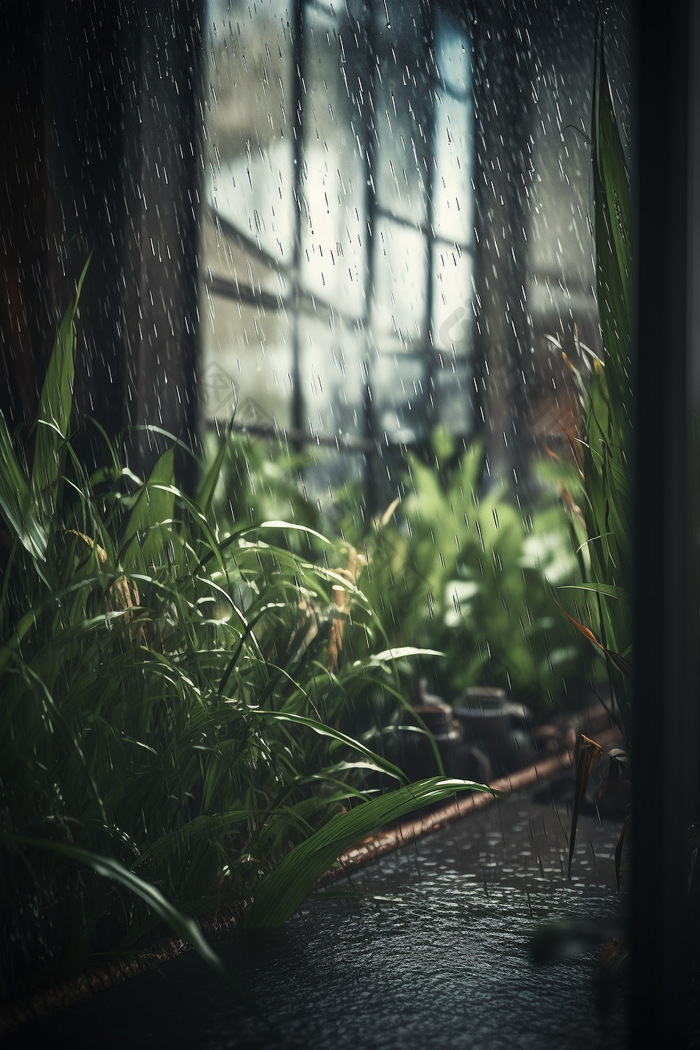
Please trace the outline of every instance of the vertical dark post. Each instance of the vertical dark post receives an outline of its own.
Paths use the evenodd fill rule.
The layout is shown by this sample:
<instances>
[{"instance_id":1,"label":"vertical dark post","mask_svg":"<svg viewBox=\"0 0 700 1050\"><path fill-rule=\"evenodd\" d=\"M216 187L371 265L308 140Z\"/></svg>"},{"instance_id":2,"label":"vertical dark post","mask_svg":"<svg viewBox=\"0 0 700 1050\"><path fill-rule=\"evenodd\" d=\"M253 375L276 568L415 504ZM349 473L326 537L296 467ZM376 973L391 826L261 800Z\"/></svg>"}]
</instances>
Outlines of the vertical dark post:
<instances>
[{"instance_id":1,"label":"vertical dark post","mask_svg":"<svg viewBox=\"0 0 700 1050\"><path fill-rule=\"evenodd\" d=\"M126 44L123 54L123 117L124 135L121 172L125 204L122 250L123 284L122 293L127 374L126 383L128 420L132 425L154 424L192 445L196 435L196 372L198 316L197 264L203 117L200 106L202 72L202 3L191 0L140 0L125 5ZM161 443L137 431L134 444L138 468L146 473Z\"/></svg>"},{"instance_id":2,"label":"vertical dark post","mask_svg":"<svg viewBox=\"0 0 700 1050\"><path fill-rule=\"evenodd\" d=\"M0 7L0 32L3 42L3 60L0 64L0 226L0 322L0 410L12 429L23 419L33 420L38 402L38 392L53 321L48 284L48 247L46 233L47 202L44 141L45 99L43 58L44 0L6 0Z\"/></svg>"},{"instance_id":3,"label":"vertical dark post","mask_svg":"<svg viewBox=\"0 0 700 1050\"><path fill-rule=\"evenodd\" d=\"M697 702L691 658L693 635L697 628L697 595L693 595L690 483L690 364L688 318L688 88L691 20L689 0L672 0L653 15L640 4L637 24L636 207L638 225L636 430L635 569L636 580L634 773L632 879L632 969L630 1027L630 1046L685 1047L687 997L690 972L685 837L695 804L697 741L693 732Z\"/></svg>"},{"instance_id":4,"label":"vertical dark post","mask_svg":"<svg viewBox=\"0 0 700 1050\"><path fill-rule=\"evenodd\" d=\"M9 247L2 264L5 285L14 295L10 309L0 310L0 324L6 372L15 399L6 399L10 417L32 416L54 325L74 294L74 280L91 252L92 259L81 297L75 399L78 411L94 416L112 437L131 425L153 424L191 443L196 435L197 251L201 158L202 18L205 0L55 0L49 1L6 5L1 12L10 25L11 75L2 79L4 140L18 143L4 152L2 166L11 195L2 199L2 217ZM140 435L132 441L132 466L147 473L157 453Z\"/></svg>"},{"instance_id":5,"label":"vertical dark post","mask_svg":"<svg viewBox=\"0 0 700 1050\"><path fill-rule=\"evenodd\" d=\"M81 0L46 3L44 50L46 176L48 187L47 237L53 250L51 284L58 312L65 310L73 292L74 280L91 253L91 261L80 301L75 397L77 410L95 417L110 435L116 435L124 426L124 372L121 262L120 257L123 205L119 175L123 120L119 74L123 19L119 5L94 4ZM43 337L50 343L52 333L48 330Z\"/></svg>"}]
</instances>

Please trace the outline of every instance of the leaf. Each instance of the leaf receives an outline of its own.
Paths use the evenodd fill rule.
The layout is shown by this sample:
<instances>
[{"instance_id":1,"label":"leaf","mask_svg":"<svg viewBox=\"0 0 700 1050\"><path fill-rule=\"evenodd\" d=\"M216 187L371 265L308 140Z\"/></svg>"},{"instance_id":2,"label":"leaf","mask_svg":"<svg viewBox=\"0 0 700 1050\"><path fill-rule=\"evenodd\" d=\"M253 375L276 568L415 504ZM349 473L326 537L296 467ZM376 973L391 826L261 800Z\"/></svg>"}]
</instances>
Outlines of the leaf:
<instances>
[{"instance_id":1,"label":"leaf","mask_svg":"<svg viewBox=\"0 0 700 1050\"><path fill-rule=\"evenodd\" d=\"M238 824L248 821L251 815L249 810L233 810L222 813L204 814L196 817L176 829L165 834L148 845L133 864L134 869L148 860L157 859L159 853L166 855L170 847L181 845L199 836L209 837L215 832L230 828Z\"/></svg>"},{"instance_id":2,"label":"leaf","mask_svg":"<svg viewBox=\"0 0 700 1050\"><path fill-rule=\"evenodd\" d=\"M149 567L159 561L163 545L163 537L160 532L160 526L171 521L174 511L175 492L173 488L174 476L174 456L175 446L166 451L157 461L148 480L144 485L129 516L122 543L122 558L124 566L127 571L136 569L142 565ZM140 546L135 542L142 533L144 537Z\"/></svg>"},{"instance_id":3,"label":"leaf","mask_svg":"<svg viewBox=\"0 0 700 1050\"><path fill-rule=\"evenodd\" d=\"M254 901L246 916L245 925L249 928L270 928L280 926L289 918L313 889L318 880L338 857L356 841L374 832L381 826L392 823L416 809L443 800L456 792L477 791L496 793L486 786L472 782L435 777L420 781L358 805L347 812L336 815L323 827L293 849L261 883L256 891Z\"/></svg>"},{"instance_id":4,"label":"leaf","mask_svg":"<svg viewBox=\"0 0 700 1050\"><path fill-rule=\"evenodd\" d=\"M250 709L251 715L270 719L275 721L295 723L311 729L317 734L334 740L360 752L371 762L381 768L383 772L404 783L407 779L399 767L373 752L359 741L330 726L308 717L290 712L258 709Z\"/></svg>"},{"instance_id":5,"label":"leaf","mask_svg":"<svg viewBox=\"0 0 700 1050\"><path fill-rule=\"evenodd\" d=\"M90 261L89 257L80 276L74 301L64 315L57 333L42 389L35 425L35 442L30 484L32 496L47 530L57 508L57 493L62 467L72 408L72 392L74 376L74 354L76 343L75 320L81 289Z\"/></svg>"},{"instance_id":6,"label":"leaf","mask_svg":"<svg viewBox=\"0 0 700 1050\"><path fill-rule=\"evenodd\" d=\"M605 596L624 601L628 600L627 590L620 586L593 581L579 584L561 585L556 589L561 590L577 590L593 592Z\"/></svg>"},{"instance_id":7,"label":"leaf","mask_svg":"<svg viewBox=\"0 0 700 1050\"><path fill-rule=\"evenodd\" d=\"M598 744L581 733L578 739L575 752L575 794L572 814L570 836L568 865L567 874L570 879L572 862L574 851L578 819L592 771L596 763L605 753L604 749Z\"/></svg>"},{"instance_id":8,"label":"leaf","mask_svg":"<svg viewBox=\"0 0 700 1050\"><path fill-rule=\"evenodd\" d=\"M376 664L394 660L398 660L413 656L433 656L444 657L443 651L408 646L385 650L372 656L370 661Z\"/></svg>"},{"instance_id":9,"label":"leaf","mask_svg":"<svg viewBox=\"0 0 700 1050\"><path fill-rule=\"evenodd\" d=\"M310 527L295 523L281 520L272 520L244 529L245 532L260 530L279 529L297 531L316 538L322 541L324 545L331 546L333 545L329 539Z\"/></svg>"},{"instance_id":10,"label":"leaf","mask_svg":"<svg viewBox=\"0 0 700 1050\"><path fill-rule=\"evenodd\" d=\"M35 559L43 561L48 543L48 537L46 531L37 519L37 507L31 496L29 484L16 456L11 437L4 417L0 413L0 508L9 526L19 541Z\"/></svg>"},{"instance_id":11,"label":"leaf","mask_svg":"<svg viewBox=\"0 0 700 1050\"><path fill-rule=\"evenodd\" d=\"M630 678L632 677L632 666L623 656L609 649L598 640L590 629L581 623L568 613L558 601L552 588L551 588L554 599L559 608L570 621L583 635L603 652L615 665L623 674ZM595 587L591 587L590 590L595 590Z\"/></svg>"},{"instance_id":12,"label":"leaf","mask_svg":"<svg viewBox=\"0 0 700 1050\"><path fill-rule=\"evenodd\" d=\"M222 465L226 454L227 446L226 436L221 436L218 451L209 468L206 472L198 490L196 502L204 513L208 515L211 510L212 502L221 471Z\"/></svg>"},{"instance_id":13,"label":"leaf","mask_svg":"<svg viewBox=\"0 0 700 1050\"><path fill-rule=\"evenodd\" d=\"M217 953L212 949L195 920L179 911L157 888L128 869L114 858L106 857L76 846L28 836L0 832L0 839L7 844L21 844L49 850L60 854L75 862L88 866L101 876L115 880L145 901L176 934L192 945L200 956L236 993L252 1012L259 1013L259 1009L234 978Z\"/></svg>"}]
</instances>

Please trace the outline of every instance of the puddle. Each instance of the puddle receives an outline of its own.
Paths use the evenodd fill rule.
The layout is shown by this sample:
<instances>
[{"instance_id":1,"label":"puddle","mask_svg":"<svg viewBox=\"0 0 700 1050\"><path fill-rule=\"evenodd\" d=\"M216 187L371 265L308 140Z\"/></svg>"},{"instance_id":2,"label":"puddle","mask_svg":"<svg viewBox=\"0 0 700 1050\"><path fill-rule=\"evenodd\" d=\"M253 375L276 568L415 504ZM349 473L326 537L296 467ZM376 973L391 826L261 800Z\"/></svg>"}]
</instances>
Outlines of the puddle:
<instances>
[{"instance_id":1,"label":"puddle","mask_svg":"<svg viewBox=\"0 0 700 1050\"><path fill-rule=\"evenodd\" d=\"M192 953L40 1023L6 1046L46 1045L48 1039L77 1047L185 1047L217 1050L280 1046L327 1050L492 1050L624 1047L626 1043L622 1004L604 1021L597 1014L592 981L597 965L596 952L540 968L532 962L529 943L538 923L555 917L621 917L625 899L616 893L613 856L620 825L588 815L580 820L572 881L566 879L568 816L567 805L522 798L489 807L328 884L281 929L229 935L216 948L245 983L284 1038L276 1045L258 1023L246 1019L229 993Z\"/></svg>"}]
</instances>

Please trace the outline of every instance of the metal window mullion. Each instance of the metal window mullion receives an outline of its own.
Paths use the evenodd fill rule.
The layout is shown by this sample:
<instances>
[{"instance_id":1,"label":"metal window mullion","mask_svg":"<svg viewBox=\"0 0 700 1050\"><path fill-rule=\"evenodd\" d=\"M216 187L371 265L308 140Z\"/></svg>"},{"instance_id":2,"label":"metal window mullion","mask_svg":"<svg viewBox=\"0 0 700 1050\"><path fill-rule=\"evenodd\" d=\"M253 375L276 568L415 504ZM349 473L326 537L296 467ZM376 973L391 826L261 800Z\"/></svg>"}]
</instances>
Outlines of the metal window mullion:
<instances>
[{"instance_id":1,"label":"metal window mullion","mask_svg":"<svg viewBox=\"0 0 700 1050\"><path fill-rule=\"evenodd\" d=\"M456 247L461 251L468 253L473 252L473 247L470 243L454 241L438 235L434 232L434 228L428 223L416 222L380 205L375 205L375 212L380 218L384 218L396 224L415 231L426 236L432 236L434 243L443 243L447 246L452 247Z\"/></svg>"}]
</instances>

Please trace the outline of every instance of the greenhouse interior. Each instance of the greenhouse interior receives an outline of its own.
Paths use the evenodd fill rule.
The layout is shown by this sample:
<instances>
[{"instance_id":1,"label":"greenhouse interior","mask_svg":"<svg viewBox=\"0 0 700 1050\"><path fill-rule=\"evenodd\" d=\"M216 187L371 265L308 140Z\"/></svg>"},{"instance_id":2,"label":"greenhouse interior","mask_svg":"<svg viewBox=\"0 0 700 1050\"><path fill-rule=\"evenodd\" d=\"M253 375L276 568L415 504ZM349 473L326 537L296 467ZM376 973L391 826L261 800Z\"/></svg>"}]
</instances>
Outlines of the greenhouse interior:
<instances>
[{"instance_id":1,"label":"greenhouse interior","mask_svg":"<svg viewBox=\"0 0 700 1050\"><path fill-rule=\"evenodd\" d=\"M37 1046L446 1050L700 1046L700 619L700 18L690 0L672 0L652 18L626 0L9 0L0 6L6 54L2 77L0 496L0 1031L8 1048Z\"/></svg>"}]
</instances>

